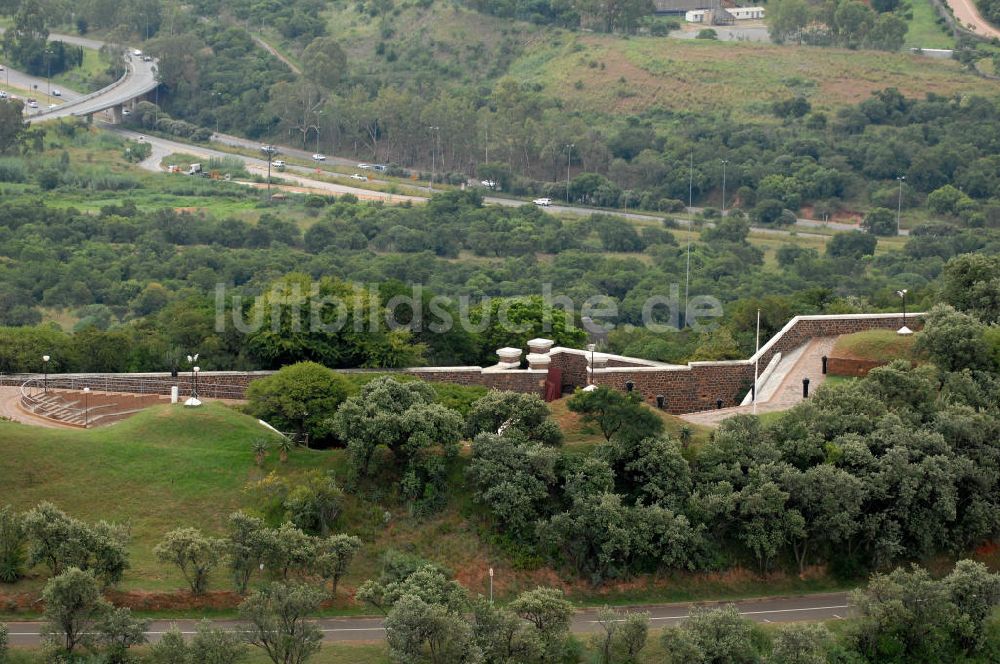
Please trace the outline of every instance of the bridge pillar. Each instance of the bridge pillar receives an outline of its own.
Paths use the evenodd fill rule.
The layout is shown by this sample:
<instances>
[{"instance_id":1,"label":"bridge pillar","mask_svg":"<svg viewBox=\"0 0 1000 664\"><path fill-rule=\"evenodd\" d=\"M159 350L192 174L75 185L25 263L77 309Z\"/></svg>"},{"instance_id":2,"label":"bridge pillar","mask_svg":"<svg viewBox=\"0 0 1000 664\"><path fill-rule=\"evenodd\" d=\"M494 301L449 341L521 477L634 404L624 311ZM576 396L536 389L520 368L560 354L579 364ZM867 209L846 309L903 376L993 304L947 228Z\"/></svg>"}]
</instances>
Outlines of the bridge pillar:
<instances>
[{"instance_id":1,"label":"bridge pillar","mask_svg":"<svg viewBox=\"0 0 1000 664\"><path fill-rule=\"evenodd\" d=\"M122 124L123 120L123 105L117 105L112 108L113 117L112 122L115 124Z\"/></svg>"}]
</instances>

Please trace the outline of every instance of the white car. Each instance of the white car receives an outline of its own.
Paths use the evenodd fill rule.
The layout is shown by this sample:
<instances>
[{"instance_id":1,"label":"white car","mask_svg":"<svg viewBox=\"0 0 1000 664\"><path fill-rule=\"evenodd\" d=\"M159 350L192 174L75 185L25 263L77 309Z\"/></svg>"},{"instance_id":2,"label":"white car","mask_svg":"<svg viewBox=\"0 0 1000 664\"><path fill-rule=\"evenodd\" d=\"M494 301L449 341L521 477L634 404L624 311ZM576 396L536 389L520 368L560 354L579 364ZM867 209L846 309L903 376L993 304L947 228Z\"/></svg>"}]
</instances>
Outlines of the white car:
<instances>
[{"instance_id":1,"label":"white car","mask_svg":"<svg viewBox=\"0 0 1000 664\"><path fill-rule=\"evenodd\" d=\"M57 89L53 89L51 94L53 95L51 96L60 97L61 95L61 91Z\"/></svg>"},{"instance_id":2,"label":"white car","mask_svg":"<svg viewBox=\"0 0 1000 664\"><path fill-rule=\"evenodd\" d=\"M481 184L483 187L487 187L492 189L496 188L496 182L492 180L483 180L482 179Z\"/></svg>"},{"instance_id":3,"label":"white car","mask_svg":"<svg viewBox=\"0 0 1000 664\"><path fill-rule=\"evenodd\" d=\"M280 169L280 168L284 168L286 166L286 162L283 160L274 160L272 163L273 166Z\"/></svg>"},{"instance_id":4,"label":"white car","mask_svg":"<svg viewBox=\"0 0 1000 664\"><path fill-rule=\"evenodd\" d=\"M349 177L354 180L363 181L368 181L368 177L360 174L355 173Z\"/></svg>"},{"instance_id":5,"label":"white car","mask_svg":"<svg viewBox=\"0 0 1000 664\"><path fill-rule=\"evenodd\" d=\"M142 55L142 51L138 49L136 49L132 51L132 54L135 56L140 56Z\"/></svg>"},{"instance_id":6,"label":"white car","mask_svg":"<svg viewBox=\"0 0 1000 664\"><path fill-rule=\"evenodd\" d=\"M8 95L6 91L2 90L0 90L0 99L4 99L8 97Z\"/></svg>"},{"instance_id":7,"label":"white car","mask_svg":"<svg viewBox=\"0 0 1000 664\"><path fill-rule=\"evenodd\" d=\"M368 170L372 168L371 164L365 163L358 163L357 168L365 170Z\"/></svg>"},{"instance_id":8,"label":"white car","mask_svg":"<svg viewBox=\"0 0 1000 664\"><path fill-rule=\"evenodd\" d=\"M538 206L550 206L552 203L552 199L545 197L541 198L533 199L533 203Z\"/></svg>"},{"instance_id":9,"label":"white car","mask_svg":"<svg viewBox=\"0 0 1000 664\"><path fill-rule=\"evenodd\" d=\"M58 108L58 105L56 104L49 104L48 107L49 110Z\"/></svg>"},{"instance_id":10,"label":"white car","mask_svg":"<svg viewBox=\"0 0 1000 664\"><path fill-rule=\"evenodd\" d=\"M326 156L322 154L318 153L312 155L312 159L315 161L324 161L326 160Z\"/></svg>"},{"instance_id":11,"label":"white car","mask_svg":"<svg viewBox=\"0 0 1000 664\"><path fill-rule=\"evenodd\" d=\"M126 116L131 114L131 112L129 109L125 108L123 109L122 110L122 114Z\"/></svg>"},{"instance_id":12,"label":"white car","mask_svg":"<svg viewBox=\"0 0 1000 664\"><path fill-rule=\"evenodd\" d=\"M38 108L38 104L36 101L32 100L30 101L29 101L27 105L31 108Z\"/></svg>"}]
</instances>

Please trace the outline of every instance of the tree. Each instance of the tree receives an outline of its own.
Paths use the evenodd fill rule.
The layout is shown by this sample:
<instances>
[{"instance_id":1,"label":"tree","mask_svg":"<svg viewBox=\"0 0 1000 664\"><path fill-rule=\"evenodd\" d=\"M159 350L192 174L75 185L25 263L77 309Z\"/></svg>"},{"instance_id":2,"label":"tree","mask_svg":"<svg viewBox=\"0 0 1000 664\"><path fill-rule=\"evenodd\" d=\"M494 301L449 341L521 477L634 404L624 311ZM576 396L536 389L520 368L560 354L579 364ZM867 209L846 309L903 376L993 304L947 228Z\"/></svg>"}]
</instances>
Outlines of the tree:
<instances>
[{"instance_id":1,"label":"tree","mask_svg":"<svg viewBox=\"0 0 1000 664\"><path fill-rule=\"evenodd\" d=\"M302 664L320 650L323 633L308 618L318 610L325 594L319 589L305 585L286 585L282 583L273 583L266 588L253 593L239 605L240 618L248 623L246 637L248 643L263 650L274 664Z\"/></svg>"},{"instance_id":2,"label":"tree","mask_svg":"<svg viewBox=\"0 0 1000 664\"><path fill-rule=\"evenodd\" d=\"M330 421L337 409L347 396L346 384L343 378L331 370L314 362L302 362L282 368L270 376L253 381L247 391L248 406L251 414L268 422L280 430L286 432L308 433L313 440L323 442L331 438Z\"/></svg>"},{"instance_id":3,"label":"tree","mask_svg":"<svg viewBox=\"0 0 1000 664\"><path fill-rule=\"evenodd\" d=\"M324 474L319 471L311 471L290 490L283 503L287 516L294 525L307 532L324 536L330 533L343 508L344 494L338 485L332 472Z\"/></svg>"},{"instance_id":4,"label":"tree","mask_svg":"<svg viewBox=\"0 0 1000 664\"><path fill-rule=\"evenodd\" d=\"M43 594L45 623L42 628L43 639L71 656L79 646L87 646L94 642L95 627L111 608L109 603L102 597L96 580L92 572L88 572L72 567L47 581Z\"/></svg>"},{"instance_id":5,"label":"tree","mask_svg":"<svg viewBox=\"0 0 1000 664\"><path fill-rule=\"evenodd\" d=\"M984 336L985 326L973 317L959 312L947 305L937 305L926 316L924 329L917 338L914 349L919 353L923 353L935 364L944 371L959 371L963 369L991 369L993 362Z\"/></svg>"},{"instance_id":6,"label":"tree","mask_svg":"<svg viewBox=\"0 0 1000 664\"><path fill-rule=\"evenodd\" d=\"M145 644L147 640L146 633L151 622L147 619L137 619L133 617L129 608L125 607L108 609L97 623L97 641L105 647L105 661L109 664L127 664L133 661L129 656L129 649L133 646Z\"/></svg>"},{"instance_id":7,"label":"tree","mask_svg":"<svg viewBox=\"0 0 1000 664\"><path fill-rule=\"evenodd\" d=\"M129 566L127 549L130 536L129 527L103 522L91 526L66 514L50 503L43 502L25 514L24 523L30 542L29 566L44 562L55 576L71 565L84 570L92 570L105 587L118 583Z\"/></svg>"},{"instance_id":8,"label":"tree","mask_svg":"<svg viewBox=\"0 0 1000 664\"><path fill-rule=\"evenodd\" d=\"M276 529L266 529L260 533L261 545L265 564L267 568L279 572L282 580L287 580L293 571L304 573L309 569L315 558L317 540L286 520Z\"/></svg>"},{"instance_id":9,"label":"tree","mask_svg":"<svg viewBox=\"0 0 1000 664\"><path fill-rule=\"evenodd\" d=\"M482 433L512 435L519 433L529 440L557 446L562 440L562 433L557 424L550 419L550 409L538 395L508 391L492 390L472 404L465 421L465 437L472 439Z\"/></svg>"},{"instance_id":10,"label":"tree","mask_svg":"<svg viewBox=\"0 0 1000 664\"><path fill-rule=\"evenodd\" d=\"M826 254L830 257L848 257L858 259L868 255L874 255L878 240L874 235L853 231L835 234L826 246Z\"/></svg>"},{"instance_id":11,"label":"tree","mask_svg":"<svg viewBox=\"0 0 1000 664\"><path fill-rule=\"evenodd\" d=\"M887 208L878 207L869 211L863 219L861 225L864 230L873 235L880 236L893 236L897 234L895 213ZM861 4L853 0L848 0L847 4Z\"/></svg>"},{"instance_id":12,"label":"tree","mask_svg":"<svg viewBox=\"0 0 1000 664\"><path fill-rule=\"evenodd\" d=\"M0 509L0 582L13 584L23 575L26 558L27 531L25 523L24 515L17 513L9 504Z\"/></svg>"},{"instance_id":13,"label":"tree","mask_svg":"<svg viewBox=\"0 0 1000 664\"><path fill-rule=\"evenodd\" d=\"M562 591L554 588L537 587L532 590L524 591L509 604L508 609L534 626L537 635L541 642L545 661L562 661L568 645L570 620L574 611L572 604L565 599Z\"/></svg>"},{"instance_id":14,"label":"tree","mask_svg":"<svg viewBox=\"0 0 1000 664\"><path fill-rule=\"evenodd\" d=\"M47 44L49 33L46 23L44 10L38 0L23 0L14 16L13 25L3 35L3 51L15 62L25 67L29 73L37 75L45 72L45 64Z\"/></svg>"},{"instance_id":15,"label":"tree","mask_svg":"<svg viewBox=\"0 0 1000 664\"><path fill-rule=\"evenodd\" d=\"M196 628L196 632L187 648L187 661L191 664L239 664L248 658L247 648L240 634L236 631L214 627L212 622L204 619Z\"/></svg>"},{"instance_id":16,"label":"tree","mask_svg":"<svg viewBox=\"0 0 1000 664\"><path fill-rule=\"evenodd\" d=\"M472 456L466 474L475 492L476 501L486 505L493 516L495 525L522 541L530 537L535 521L542 516L543 506L557 481L556 468L559 454L550 447L530 442L521 442L515 437L484 433L475 438L472 445Z\"/></svg>"},{"instance_id":17,"label":"tree","mask_svg":"<svg viewBox=\"0 0 1000 664\"><path fill-rule=\"evenodd\" d=\"M833 641L833 635L824 624L798 623L783 627L774 635L774 646L771 656L767 659L768 664L827 664L828 660L827 655L828 650Z\"/></svg>"},{"instance_id":18,"label":"tree","mask_svg":"<svg viewBox=\"0 0 1000 664\"><path fill-rule=\"evenodd\" d=\"M597 653L599 664L630 664L636 662L638 654L645 646L649 625L649 615L645 613L623 613L604 606L598 613L598 622L603 631L594 635L591 640L593 648Z\"/></svg>"},{"instance_id":19,"label":"tree","mask_svg":"<svg viewBox=\"0 0 1000 664\"><path fill-rule=\"evenodd\" d=\"M737 500L737 509L739 516L739 539L755 554L762 573L771 567L772 562L783 546L794 539L803 537L805 525L801 514L787 505L789 494L785 492L774 482L755 477L741 492Z\"/></svg>"},{"instance_id":20,"label":"tree","mask_svg":"<svg viewBox=\"0 0 1000 664\"><path fill-rule=\"evenodd\" d=\"M362 541L359 537L343 534L335 534L320 542L317 546L314 568L321 578L332 583L331 595L335 596L340 581L346 573L352 560L362 546Z\"/></svg>"},{"instance_id":21,"label":"tree","mask_svg":"<svg viewBox=\"0 0 1000 664\"><path fill-rule=\"evenodd\" d=\"M659 434L663 428L663 420L643 405L640 395L636 392L624 393L605 386L600 386L595 389L578 391L568 402L568 406L571 411L581 414L584 420L599 427L606 440L610 441L614 435L633 440L639 440Z\"/></svg>"},{"instance_id":22,"label":"tree","mask_svg":"<svg viewBox=\"0 0 1000 664\"><path fill-rule=\"evenodd\" d=\"M333 90L347 71L347 57L337 41L330 37L316 37L305 49L302 54L301 59L305 74L312 82L329 90Z\"/></svg>"},{"instance_id":23,"label":"tree","mask_svg":"<svg viewBox=\"0 0 1000 664\"><path fill-rule=\"evenodd\" d=\"M526 348L528 339L541 337L552 339L557 346L580 348L586 341L585 330L575 326L573 318L568 312L545 302L540 295L513 298L493 298L471 312L470 321L475 326L484 328L480 335L484 362L496 361L495 350L504 347Z\"/></svg>"},{"instance_id":24,"label":"tree","mask_svg":"<svg viewBox=\"0 0 1000 664\"><path fill-rule=\"evenodd\" d=\"M669 664L757 664L761 659L753 638L754 625L749 619L742 617L733 605L718 609L694 608L681 626L664 628L661 639Z\"/></svg>"},{"instance_id":25,"label":"tree","mask_svg":"<svg viewBox=\"0 0 1000 664\"><path fill-rule=\"evenodd\" d=\"M248 587L250 578L254 572L258 570L259 565L264 556L263 532L266 527L262 519L248 515L240 510L230 515L228 521L228 536L226 540L226 556L237 592L244 595Z\"/></svg>"},{"instance_id":26,"label":"tree","mask_svg":"<svg viewBox=\"0 0 1000 664\"><path fill-rule=\"evenodd\" d=\"M20 147L29 127L29 122L25 119L23 103L19 100L3 99L0 103L0 153L9 153Z\"/></svg>"},{"instance_id":27,"label":"tree","mask_svg":"<svg viewBox=\"0 0 1000 664\"><path fill-rule=\"evenodd\" d=\"M471 627L462 615L450 612L446 606L427 602L415 595L404 595L394 605L385 619L386 638L388 642L390 656L395 661L407 664L473 664L481 662L481 653L475 641Z\"/></svg>"},{"instance_id":28,"label":"tree","mask_svg":"<svg viewBox=\"0 0 1000 664\"><path fill-rule=\"evenodd\" d=\"M942 294L945 301L960 311L974 315L985 323L1000 323L1000 264L1000 257L976 253L969 253L957 256L948 261L944 268Z\"/></svg>"},{"instance_id":29,"label":"tree","mask_svg":"<svg viewBox=\"0 0 1000 664\"><path fill-rule=\"evenodd\" d=\"M174 564L179 568L194 594L203 594L207 587L209 573L221 562L226 549L226 544L224 540L206 537L195 528L180 528L167 533L164 538L154 549L154 554L160 562Z\"/></svg>"},{"instance_id":30,"label":"tree","mask_svg":"<svg viewBox=\"0 0 1000 664\"><path fill-rule=\"evenodd\" d=\"M415 510L430 510L440 507L447 489L446 474L448 466L458 453L463 421L458 413L433 402L436 395L430 386L421 382L399 382L389 377L380 377L365 385L359 394L346 400L338 410L333 422L333 429L342 440L346 440L351 474L355 482L368 480L380 475L385 479L401 478L401 491Z\"/></svg>"},{"instance_id":31,"label":"tree","mask_svg":"<svg viewBox=\"0 0 1000 664\"><path fill-rule=\"evenodd\" d=\"M773 42L781 44L788 40L794 40L801 44L801 33L810 20L810 10L805 0L777 0L769 4L767 15L768 31Z\"/></svg>"},{"instance_id":32,"label":"tree","mask_svg":"<svg viewBox=\"0 0 1000 664\"><path fill-rule=\"evenodd\" d=\"M150 649L149 658L151 664L192 664L188 645L180 631L176 625L172 625Z\"/></svg>"},{"instance_id":33,"label":"tree","mask_svg":"<svg viewBox=\"0 0 1000 664\"><path fill-rule=\"evenodd\" d=\"M793 470L786 473L782 481L789 494L789 507L801 515L803 522L802 528L794 533L800 536L792 538L792 545L799 567L800 574L804 574L810 546L825 544L829 546L844 545L857 532L862 513L862 503L865 493L865 487L862 480L841 469L826 464L810 467L804 473Z\"/></svg>"}]
</instances>

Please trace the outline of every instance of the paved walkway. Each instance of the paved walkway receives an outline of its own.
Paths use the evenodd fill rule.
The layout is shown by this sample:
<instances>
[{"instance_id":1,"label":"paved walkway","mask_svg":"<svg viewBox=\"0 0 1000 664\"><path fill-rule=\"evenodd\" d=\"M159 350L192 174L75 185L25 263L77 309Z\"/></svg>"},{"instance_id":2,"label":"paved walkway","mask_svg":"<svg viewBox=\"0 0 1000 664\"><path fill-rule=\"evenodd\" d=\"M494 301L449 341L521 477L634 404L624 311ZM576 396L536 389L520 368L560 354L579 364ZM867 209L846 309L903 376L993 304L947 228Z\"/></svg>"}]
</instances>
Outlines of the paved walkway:
<instances>
[{"instance_id":1,"label":"paved walkway","mask_svg":"<svg viewBox=\"0 0 1000 664\"><path fill-rule=\"evenodd\" d=\"M49 428L72 429L77 428L28 413L19 406L20 396L20 387L0 387L0 416L25 424Z\"/></svg>"},{"instance_id":2,"label":"paved walkway","mask_svg":"<svg viewBox=\"0 0 1000 664\"><path fill-rule=\"evenodd\" d=\"M800 354L796 363L785 372L783 376L775 374L771 380L780 381L771 398L764 402L759 401L757 405L757 414L787 410L802 401L802 378L810 378L810 395L823 383L825 377L822 373L822 357L830 354L837 337L824 337L811 340ZM723 420L738 414L748 414L753 412L753 405L748 405L681 415L682 419L695 424L714 426ZM767 386L761 386L761 395L768 393Z\"/></svg>"}]
</instances>

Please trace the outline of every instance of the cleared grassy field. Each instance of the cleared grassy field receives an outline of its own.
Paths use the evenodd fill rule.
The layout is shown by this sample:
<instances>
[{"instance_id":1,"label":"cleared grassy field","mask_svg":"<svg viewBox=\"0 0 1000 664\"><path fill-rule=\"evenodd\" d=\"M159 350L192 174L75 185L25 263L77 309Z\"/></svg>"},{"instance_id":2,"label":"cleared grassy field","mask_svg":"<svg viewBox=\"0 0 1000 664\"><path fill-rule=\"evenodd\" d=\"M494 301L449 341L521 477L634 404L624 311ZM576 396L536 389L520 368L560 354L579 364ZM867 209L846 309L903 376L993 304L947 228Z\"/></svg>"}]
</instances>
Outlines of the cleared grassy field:
<instances>
[{"instance_id":1,"label":"cleared grassy field","mask_svg":"<svg viewBox=\"0 0 1000 664\"><path fill-rule=\"evenodd\" d=\"M914 354L915 335L902 336L891 330L871 330L839 337L835 344L832 352L833 356L875 361L886 361L894 359L912 359Z\"/></svg>"},{"instance_id":2,"label":"cleared grassy field","mask_svg":"<svg viewBox=\"0 0 1000 664\"><path fill-rule=\"evenodd\" d=\"M531 49L513 64L511 74L517 79L541 85L549 93L564 100L567 108L577 109L585 115L627 114L658 110L678 112L731 112L736 120L769 114L772 101L795 95L806 95L814 107L829 109L862 101L881 88L896 87L906 96L923 97L929 92L943 94L964 93L995 94L1000 92L1000 82L985 80L963 71L957 61L935 60L908 54L744 42L718 42L710 40L681 40L645 37L625 39L596 35L577 35Z\"/></svg>"},{"instance_id":3,"label":"cleared grassy field","mask_svg":"<svg viewBox=\"0 0 1000 664\"><path fill-rule=\"evenodd\" d=\"M99 81L95 83L95 78L101 75L107 68L107 64L100 57L98 51L84 47L83 52L84 58L81 66L59 74L52 77L53 86L57 85L84 93L92 92L102 87Z\"/></svg>"},{"instance_id":4,"label":"cleared grassy field","mask_svg":"<svg viewBox=\"0 0 1000 664\"><path fill-rule=\"evenodd\" d=\"M910 0L910 5L912 9L912 20L908 22L908 29L903 48L931 48L948 49L955 47L955 39L948 33L944 27L936 22L938 16L936 11L929 0Z\"/></svg>"}]
</instances>

